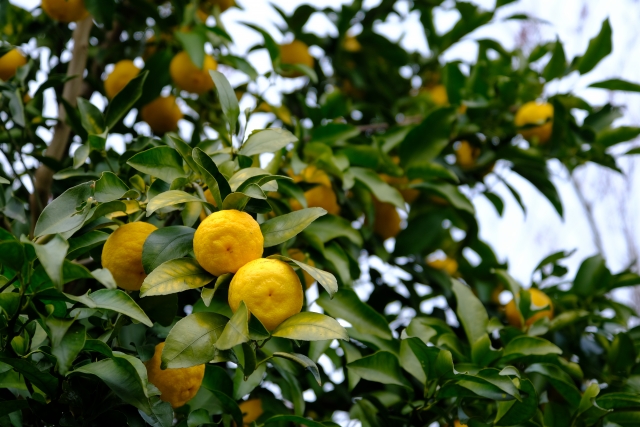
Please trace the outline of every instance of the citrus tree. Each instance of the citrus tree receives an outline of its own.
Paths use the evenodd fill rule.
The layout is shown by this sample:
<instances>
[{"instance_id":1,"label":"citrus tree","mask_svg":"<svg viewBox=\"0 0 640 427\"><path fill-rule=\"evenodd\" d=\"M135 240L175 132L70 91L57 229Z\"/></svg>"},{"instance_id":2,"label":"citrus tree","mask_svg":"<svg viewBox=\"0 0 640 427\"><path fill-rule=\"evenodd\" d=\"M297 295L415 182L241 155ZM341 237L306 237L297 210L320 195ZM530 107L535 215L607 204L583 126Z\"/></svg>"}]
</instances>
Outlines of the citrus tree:
<instances>
[{"instance_id":1,"label":"citrus tree","mask_svg":"<svg viewBox=\"0 0 640 427\"><path fill-rule=\"evenodd\" d=\"M226 31L220 16L235 5L232 0L46 0L32 12L0 0L0 145L4 157L0 180L0 426L180 425L332 426L342 413L366 426L636 426L640 424L640 330L627 328L634 310L610 297L613 289L640 284L640 277L632 271L611 272L600 255L585 259L574 278L561 263L570 253L554 253L540 262L530 283L519 284L480 236L471 197L486 197L501 215L506 203L528 204L500 172L511 169L535 186L562 217L564 208L546 165L553 158L570 173L590 161L618 171L609 148L640 135L640 128L612 126L622 110L614 105L593 105L568 92L543 98L546 84L569 74L588 74L611 50L611 25L606 19L582 56L567 59L561 40L526 50L505 48L498 40L479 39L477 59L471 63L441 59L452 45L493 20L496 12L462 1L454 3L461 19L446 33L437 33L432 19L442 0L410 0L408 9L418 11L431 54L411 53L374 31L374 24L395 13L393 0L365 10L358 0L334 10L302 5L289 15L277 7L288 44L259 26L246 24L246 30L259 33L273 66L264 76L234 50L234 35ZM297 88L274 106L261 97L256 81L276 83L296 78ZM304 27L313 13L326 14L338 30L335 37L307 33ZM640 91L638 83L609 79L591 86L609 90ZM484 183L489 175L505 183L514 200L504 200ZM269 126L248 134L246 125L254 114L268 114ZM44 94L54 92L59 116L44 113ZM122 135L124 151L107 147L109 135ZM191 122L189 137L178 136L180 120ZM241 76L246 83L234 88L225 76ZM438 297L448 307L425 310ZM308 46L321 47L322 58L311 56ZM103 111L88 99L108 99ZM239 109L243 97L255 108ZM497 0L496 10L513 1Z\"/></svg>"}]
</instances>

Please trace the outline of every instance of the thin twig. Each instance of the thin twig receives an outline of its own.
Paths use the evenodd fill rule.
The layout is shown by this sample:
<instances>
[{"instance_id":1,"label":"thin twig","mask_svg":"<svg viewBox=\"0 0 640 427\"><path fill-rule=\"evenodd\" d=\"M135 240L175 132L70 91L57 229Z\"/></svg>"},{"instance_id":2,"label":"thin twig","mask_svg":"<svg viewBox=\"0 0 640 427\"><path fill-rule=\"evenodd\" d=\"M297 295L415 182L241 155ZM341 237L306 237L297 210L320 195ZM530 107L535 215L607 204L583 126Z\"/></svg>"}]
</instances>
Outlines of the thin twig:
<instances>
[{"instance_id":1,"label":"thin twig","mask_svg":"<svg viewBox=\"0 0 640 427\"><path fill-rule=\"evenodd\" d=\"M577 180L575 177L575 174L571 173L570 178L574 188L577 196L585 212L586 217L590 226L592 233L594 242L599 253L604 255L604 249L603 245L595 220L591 205L584 196Z\"/></svg>"}]
</instances>

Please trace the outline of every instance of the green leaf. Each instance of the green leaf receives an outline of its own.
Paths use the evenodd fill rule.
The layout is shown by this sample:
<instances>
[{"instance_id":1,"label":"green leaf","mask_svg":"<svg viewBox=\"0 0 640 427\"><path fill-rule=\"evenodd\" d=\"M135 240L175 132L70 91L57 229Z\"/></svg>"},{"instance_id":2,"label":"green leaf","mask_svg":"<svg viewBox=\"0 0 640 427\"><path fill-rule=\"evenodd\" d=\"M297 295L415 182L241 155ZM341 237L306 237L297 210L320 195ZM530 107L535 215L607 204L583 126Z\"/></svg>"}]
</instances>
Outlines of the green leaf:
<instances>
[{"instance_id":1,"label":"green leaf","mask_svg":"<svg viewBox=\"0 0 640 427\"><path fill-rule=\"evenodd\" d=\"M581 400L582 396L580 392L569 375L559 367L555 365L544 363L537 363L528 367L525 371L527 373L537 373L543 375L571 406L573 408L577 408Z\"/></svg>"},{"instance_id":2,"label":"green leaf","mask_svg":"<svg viewBox=\"0 0 640 427\"><path fill-rule=\"evenodd\" d=\"M403 210L406 209L404 200L399 191L385 182L372 170L358 167L352 167L348 170L353 174L355 179L367 187L376 198L382 202L390 203Z\"/></svg>"},{"instance_id":3,"label":"green leaf","mask_svg":"<svg viewBox=\"0 0 640 427\"><path fill-rule=\"evenodd\" d=\"M199 169L198 165L193 158L192 154L193 150L190 145L178 137L171 134L169 134L169 142L173 143L173 148L175 148L184 160L192 170L192 171L199 174Z\"/></svg>"},{"instance_id":4,"label":"green leaf","mask_svg":"<svg viewBox=\"0 0 640 427\"><path fill-rule=\"evenodd\" d=\"M412 336L401 341L399 360L402 368L411 374L423 384L426 385L429 373L429 366L428 347L418 338Z\"/></svg>"},{"instance_id":5,"label":"green leaf","mask_svg":"<svg viewBox=\"0 0 640 427\"><path fill-rule=\"evenodd\" d=\"M214 397L217 401L213 406L220 408L223 414L227 414L231 415L237 427L238 426L243 425L242 418L242 413L237 404L235 400L224 393L217 390L210 390Z\"/></svg>"},{"instance_id":6,"label":"green leaf","mask_svg":"<svg viewBox=\"0 0 640 427\"><path fill-rule=\"evenodd\" d=\"M445 199L454 207L459 210L467 212L471 214L475 214L475 209L473 205L465 195L461 193L457 186L448 183L440 182L423 182L413 185L414 188L425 189Z\"/></svg>"},{"instance_id":7,"label":"green leaf","mask_svg":"<svg viewBox=\"0 0 640 427\"><path fill-rule=\"evenodd\" d=\"M29 402L23 399L21 400L8 400L0 401L0 415L5 416L10 414L14 412L29 408Z\"/></svg>"},{"instance_id":8,"label":"green leaf","mask_svg":"<svg viewBox=\"0 0 640 427\"><path fill-rule=\"evenodd\" d=\"M212 424L211 417L206 409L201 408L193 411L188 415L187 422L187 427L198 427L201 425Z\"/></svg>"},{"instance_id":9,"label":"green leaf","mask_svg":"<svg viewBox=\"0 0 640 427\"><path fill-rule=\"evenodd\" d=\"M203 69L205 56L205 47L206 39L199 32L189 31L178 31L174 34L180 42L184 49L189 55L190 59L197 68L201 70Z\"/></svg>"},{"instance_id":10,"label":"green leaf","mask_svg":"<svg viewBox=\"0 0 640 427\"><path fill-rule=\"evenodd\" d=\"M200 266L195 259L189 258L179 258L167 261L162 264L152 271L145 279L141 287L140 292L141 297L148 296L172 294L186 290L200 288L206 285L212 281L214 277Z\"/></svg>"},{"instance_id":11,"label":"green leaf","mask_svg":"<svg viewBox=\"0 0 640 427\"><path fill-rule=\"evenodd\" d=\"M110 129L114 127L131 109L142 95L143 87L146 79L149 74L149 70L143 71L130 81L127 84L109 103L106 113L106 126Z\"/></svg>"},{"instance_id":12,"label":"green leaf","mask_svg":"<svg viewBox=\"0 0 640 427\"><path fill-rule=\"evenodd\" d=\"M640 92L640 84L635 83L619 79L609 79L590 84L588 87L605 89L612 90L616 90L632 92Z\"/></svg>"},{"instance_id":13,"label":"green leaf","mask_svg":"<svg viewBox=\"0 0 640 427\"><path fill-rule=\"evenodd\" d=\"M601 30L597 36L590 40L588 47L584 55L578 61L577 69L580 74L584 74L592 70L602 59L610 54L612 50L612 30L608 17L602 24Z\"/></svg>"},{"instance_id":14,"label":"green leaf","mask_svg":"<svg viewBox=\"0 0 640 427\"><path fill-rule=\"evenodd\" d=\"M103 172L100 178L95 182L95 198L98 202L103 203L121 199L129 190L129 188L118 176L111 172Z\"/></svg>"},{"instance_id":15,"label":"green leaf","mask_svg":"<svg viewBox=\"0 0 640 427\"><path fill-rule=\"evenodd\" d=\"M261 130L257 130L252 132L239 150L239 154L247 156L251 156L263 153L274 153L290 144L299 140L292 133L285 129L271 128Z\"/></svg>"},{"instance_id":16,"label":"green leaf","mask_svg":"<svg viewBox=\"0 0 640 427\"><path fill-rule=\"evenodd\" d=\"M199 312L187 316L178 321L168 334L162 354L162 366L168 368L185 368L207 363L215 358L216 349L215 345L229 319L218 314L207 312Z\"/></svg>"},{"instance_id":17,"label":"green leaf","mask_svg":"<svg viewBox=\"0 0 640 427\"><path fill-rule=\"evenodd\" d=\"M309 427L326 427L326 424L314 421L310 419L299 416L293 415L277 415L271 417L264 422L264 425L276 424L279 425L290 425L290 423L294 423L296 425L303 425Z\"/></svg>"},{"instance_id":18,"label":"green leaf","mask_svg":"<svg viewBox=\"0 0 640 427\"><path fill-rule=\"evenodd\" d=\"M433 111L417 126L412 129L401 143L399 147L399 154L403 165L410 169L413 167L432 162L449 143L452 124L455 119L455 110L452 108L441 108Z\"/></svg>"},{"instance_id":19,"label":"green leaf","mask_svg":"<svg viewBox=\"0 0 640 427\"><path fill-rule=\"evenodd\" d=\"M279 255L272 255L267 258L278 259L293 264L302 269L310 275L327 291L330 299L337 292L338 288L337 280L331 273L321 270L299 261Z\"/></svg>"},{"instance_id":20,"label":"green leaf","mask_svg":"<svg viewBox=\"0 0 640 427\"><path fill-rule=\"evenodd\" d=\"M79 228L84 223L89 211L82 208L87 201L93 194L92 182L88 182L68 189L50 203L45 207L36 224L34 234L36 238L47 234L64 233Z\"/></svg>"},{"instance_id":21,"label":"green leaf","mask_svg":"<svg viewBox=\"0 0 640 427\"><path fill-rule=\"evenodd\" d=\"M488 315L483 305L470 288L457 280L452 279L452 288L456 297L457 305L456 312L464 328L469 344L472 344L485 335L488 322Z\"/></svg>"},{"instance_id":22,"label":"green leaf","mask_svg":"<svg viewBox=\"0 0 640 427\"><path fill-rule=\"evenodd\" d=\"M353 125L345 123L340 123L330 122L323 126L315 127L313 129L311 137L311 141L316 142L321 142L333 146L340 142L343 142L357 136L361 133L360 129Z\"/></svg>"},{"instance_id":23,"label":"green leaf","mask_svg":"<svg viewBox=\"0 0 640 427\"><path fill-rule=\"evenodd\" d=\"M347 364L348 370L353 372L363 379L384 384L392 384L411 388L410 384L402 373L398 358L393 354L386 351L379 351L373 354L354 361Z\"/></svg>"},{"instance_id":24,"label":"green leaf","mask_svg":"<svg viewBox=\"0 0 640 427\"><path fill-rule=\"evenodd\" d=\"M573 282L572 291L576 294L582 297L589 297L601 291L603 292L607 290L607 286L611 278L611 274L606 265L604 258L600 255L595 255L584 260L579 269Z\"/></svg>"},{"instance_id":25,"label":"green leaf","mask_svg":"<svg viewBox=\"0 0 640 427\"><path fill-rule=\"evenodd\" d=\"M338 339L347 340L349 339L347 332L336 320L323 314L312 312L301 312L289 318L282 323L272 332L272 336L305 341L312 341Z\"/></svg>"},{"instance_id":26,"label":"green leaf","mask_svg":"<svg viewBox=\"0 0 640 427\"><path fill-rule=\"evenodd\" d=\"M260 228L264 238L264 247L271 247L287 241L297 235L310 225L313 221L327 213L323 208L314 207L316 208L308 208L281 215L271 219L261 224Z\"/></svg>"},{"instance_id":27,"label":"green leaf","mask_svg":"<svg viewBox=\"0 0 640 427\"><path fill-rule=\"evenodd\" d=\"M19 373L21 374L35 386L51 397L56 396L58 385L58 379L52 375L47 371L40 371L33 363L26 359L4 357L0 357L0 362L9 365Z\"/></svg>"},{"instance_id":28,"label":"green leaf","mask_svg":"<svg viewBox=\"0 0 640 427\"><path fill-rule=\"evenodd\" d=\"M144 269L147 274L151 273L155 268L167 261L184 257L192 252L193 248L193 237L195 233L194 229L190 227L180 226L170 226L156 230L150 234L144 242L142 254L142 262Z\"/></svg>"},{"instance_id":29,"label":"green leaf","mask_svg":"<svg viewBox=\"0 0 640 427\"><path fill-rule=\"evenodd\" d=\"M560 77L564 76L567 67L565 54L563 46L560 40L558 39L555 44L551 59L546 66L542 74L544 78L547 82Z\"/></svg>"},{"instance_id":30,"label":"green leaf","mask_svg":"<svg viewBox=\"0 0 640 427\"><path fill-rule=\"evenodd\" d=\"M321 380L317 366L313 361L306 356L301 354L295 353L278 352L274 352L273 355L275 357L285 358L286 359L291 360L303 366L304 368L309 370L317 381L318 385L321 385Z\"/></svg>"},{"instance_id":31,"label":"green leaf","mask_svg":"<svg viewBox=\"0 0 640 427\"><path fill-rule=\"evenodd\" d=\"M234 134L236 131L236 127L240 111L238 101L235 92L224 75L218 71L210 70L209 72L215 84L215 88L218 95L223 112L229 124L229 130L230 134Z\"/></svg>"},{"instance_id":32,"label":"green leaf","mask_svg":"<svg viewBox=\"0 0 640 427\"><path fill-rule=\"evenodd\" d=\"M620 126L621 127L606 129L598 133L596 139L596 144L600 144L604 147L610 147L617 144L622 142L626 142L635 139L640 133L640 127L636 127Z\"/></svg>"},{"instance_id":33,"label":"green leaf","mask_svg":"<svg viewBox=\"0 0 640 427\"><path fill-rule=\"evenodd\" d=\"M106 130L105 125L104 118L100 110L89 101L82 98L77 99L78 108L80 112L80 117L83 128L90 134L99 135L103 134Z\"/></svg>"},{"instance_id":34,"label":"green leaf","mask_svg":"<svg viewBox=\"0 0 640 427\"><path fill-rule=\"evenodd\" d=\"M243 300L234 314L225 327L216 344L216 348L219 350L228 350L236 346L249 341L250 341L248 324L249 322L249 312Z\"/></svg>"},{"instance_id":35,"label":"green leaf","mask_svg":"<svg viewBox=\"0 0 640 427\"><path fill-rule=\"evenodd\" d=\"M554 344L543 338L523 335L517 337L512 340L504 347L503 358L508 359L512 359L518 357L532 355L562 354L562 350Z\"/></svg>"},{"instance_id":36,"label":"green leaf","mask_svg":"<svg viewBox=\"0 0 640 427\"><path fill-rule=\"evenodd\" d=\"M600 392L600 388L598 384L594 382L589 385L582 396L577 410L575 416L577 417L594 406L595 402L595 399Z\"/></svg>"},{"instance_id":37,"label":"green leaf","mask_svg":"<svg viewBox=\"0 0 640 427\"><path fill-rule=\"evenodd\" d=\"M391 339L392 335L387 322L383 316L369 305L361 301L357 294L353 290L344 288L335 294L332 300L328 294L321 294L316 302L330 315L335 318L341 318L352 324L355 329L363 334L370 334L385 339Z\"/></svg>"},{"instance_id":38,"label":"green leaf","mask_svg":"<svg viewBox=\"0 0 640 427\"><path fill-rule=\"evenodd\" d=\"M153 323L144 312L127 293L117 289L102 289L97 291L80 296L74 296L67 294L63 294L70 300L84 304L87 308L106 309L121 313L152 328Z\"/></svg>"},{"instance_id":39,"label":"green leaf","mask_svg":"<svg viewBox=\"0 0 640 427\"><path fill-rule=\"evenodd\" d=\"M158 178L170 184L176 179L188 176L184 171L182 158L176 150L167 146L161 146L149 149L136 154L127 160L127 164L139 171Z\"/></svg>"},{"instance_id":40,"label":"green leaf","mask_svg":"<svg viewBox=\"0 0 640 427\"><path fill-rule=\"evenodd\" d=\"M335 215L326 215L317 219L307 226L304 233L315 237L324 243L339 237L344 237L348 239L357 246L362 246L363 243L362 236L358 230L354 229L349 220Z\"/></svg>"},{"instance_id":41,"label":"green leaf","mask_svg":"<svg viewBox=\"0 0 640 427\"><path fill-rule=\"evenodd\" d=\"M2 94L8 101L9 112L11 113L11 120L17 125L24 128L26 123L24 106L23 102L22 97L17 89L15 90L3 90Z\"/></svg>"},{"instance_id":42,"label":"green leaf","mask_svg":"<svg viewBox=\"0 0 640 427\"><path fill-rule=\"evenodd\" d=\"M192 155L199 168L199 170L213 197L218 207L222 206L224 199L231 193L231 189L227 180L218 169L215 163L212 159L199 148L194 148L192 151Z\"/></svg>"},{"instance_id":43,"label":"green leaf","mask_svg":"<svg viewBox=\"0 0 640 427\"><path fill-rule=\"evenodd\" d=\"M61 375L66 375L70 368L73 362L84 347L86 338L86 333L85 326L79 323L71 320L63 336L56 339L56 335L53 335L51 344L52 348L52 353L56 358L58 362L58 370ZM50 326L49 321L46 325ZM61 323L66 321L60 320Z\"/></svg>"},{"instance_id":44,"label":"green leaf","mask_svg":"<svg viewBox=\"0 0 640 427\"><path fill-rule=\"evenodd\" d=\"M538 399L536 391L533 385L529 379L515 379L514 381L519 382L519 387L525 397L520 401L515 400L496 402L497 409L498 409L495 421L495 426L510 426L522 424L531 419L536 413L538 405Z\"/></svg>"},{"instance_id":45,"label":"green leaf","mask_svg":"<svg viewBox=\"0 0 640 427\"><path fill-rule=\"evenodd\" d=\"M66 256L69 245L67 241L58 234L57 233L50 241L43 245L33 244L37 256L51 280L59 289L63 283L63 278L62 269L64 260Z\"/></svg>"},{"instance_id":46,"label":"green leaf","mask_svg":"<svg viewBox=\"0 0 640 427\"><path fill-rule=\"evenodd\" d=\"M158 195L151 199L147 205L147 217L151 216L156 211L162 208L178 204L195 202L196 203L206 203L205 201L195 196L180 190L169 190Z\"/></svg>"}]
</instances>

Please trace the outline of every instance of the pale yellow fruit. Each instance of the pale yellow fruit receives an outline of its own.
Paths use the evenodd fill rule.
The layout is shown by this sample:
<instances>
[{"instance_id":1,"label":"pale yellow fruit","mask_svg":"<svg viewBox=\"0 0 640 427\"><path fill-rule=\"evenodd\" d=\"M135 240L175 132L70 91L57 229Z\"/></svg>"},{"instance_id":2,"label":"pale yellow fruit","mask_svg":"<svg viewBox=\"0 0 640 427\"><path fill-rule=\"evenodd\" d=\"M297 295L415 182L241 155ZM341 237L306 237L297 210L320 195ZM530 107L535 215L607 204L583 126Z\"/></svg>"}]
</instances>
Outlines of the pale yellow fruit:
<instances>
[{"instance_id":1,"label":"pale yellow fruit","mask_svg":"<svg viewBox=\"0 0 640 427\"><path fill-rule=\"evenodd\" d=\"M41 7L48 16L55 20L65 23L75 22L83 19L90 15L86 8L84 0L42 0Z\"/></svg>"},{"instance_id":2,"label":"pale yellow fruit","mask_svg":"<svg viewBox=\"0 0 640 427\"><path fill-rule=\"evenodd\" d=\"M474 167L476 163L476 161L480 154L480 149L477 147L475 147L467 141L463 139L455 149L456 163L464 170L470 169Z\"/></svg>"},{"instance_id":3,"label":"pale yellow fruit","mask_svg":"<svg viewBox=\"0 0 640 427\"><path fill-rule=\"evenodd\" d=\"M296 65L301 64L313 69L314 63L314 59L309 52L308 46L304 42L297 40L291 41L291 43L280 45L280 58L281 64L288 65ZM285 77L300 77L304 75L302 72L295 70L291 70L287 71L282 71L280 74Z\"/></svg>"},{"instance_id":4,"label":"pale yellow fruit","mask_svg":"<svg viewBox=\"0 0 640 427\"><path fill-rule=\"evenodd\" d=\"M164 97L159 97L141 108L141 117L150 127L155 134L162 134L174 131L178 129L178 121L183 118L183 114L176 102L176 98L172 95Z\"/></svg>"},{"instance_id":5,"label":"pale yellow fruit","mask_svg":"<svg viewBox=\"0 0 640 427\"><path fill-rule=\"evenodd\" d=\"M340 211L340 207L337 202L337 198L332 188L323 185L319 185L305 192L303 192L309 208L314 207L320 207L324 209L329 213L334 215L338 215ZM292 210L298 210L302 209L302 205L297 200L293 199L289 201Z\"/></svg>"},{"instance_id":6,"label":"pale yellow fruit","mask_svg":"<svg viewBox=\"0 0 640 427\"><path fill-rule=\"evenodd\" d=\"M101 259L103 267L110 271L118 287L128 290L134 291L139 290L146 276L145 272L142 265L142 252L144 243L149 235L158 228L153 225L143 222L133 222L121 226L110 235L106 241L103 248Z\"/></svg>"},{"instance_id":7,"label":"pale yellow fruit","mask_svg":"<svg viewBox=\"0 0 640 427\"><path fill-rule=\"evenodd\" d=\"M202 69L198 68L192 61L187 52L183 51L174 56L170 64L170 75L176 87L183 90L200 95L210 90L215 86L208 71L217 69L217 62L209 55L205 55Z\"/></svg>"},{"instance_id":8,"label":"pale yellow fruit","mask_svg":"<svg viewBox=\"0 0 640 427\"><path fill-rule=\"evenodd\" d=\"M444 85L436 85L427 89L427 90L434 104L438 106L445 106L449 104L447 91Z\"/></svg>"},{"instance_id":9,"label":"pale yellow fruit","mask_svg":"<svg viewBox=\"0 0 640 427\"><path fill-rule=\"evenodd\" d=\"M231 309L235 312L243 301L250 312L257 317L268 330L273 330L285 320L301 311L303 303L303 292L301 283L295 271L287 264L279 260L259 258L248 263L238 270L230 283L228 298Z\"/></svg>"},{"instance_id":10,"label":"pale yellow fruit","mask_svg":"<svg viewBox=\"0 0 640 427\"><path fill-rule=\"evenodd\" d=\"M25 65L27 63L27 59L19 50L14 48L0 57L0 79L5 81L8 80L15 75L18 68Z\"/></svg>"},{"instance_id":11,"label":"pale yellow fruit","mask_svg":"<svg viewBox=\"0 0 640 427\"><path fill-rule=\"evenodd\" d=\"M458 268L458 264L456 260L452 258L446 257L447 258L442 258L431 260L426 261L427 265L435 269L444 271L453 276L456 274Z\"/></svg>"},{"instance_id":12,"label":"pale yellow fruit","mask_svg":"<svg viewBox=\"0 0 640 427\"><path fill-rule=\"evenodd\" d=\"M385 240L389 238L396 237L401 230L401 219L395 206L391 203L381 202L374 198L373 200L375 213L374 226L373 225L374 232Z\"/></svg>"},{"instance_id":13,"label":"pale yellow fruit","mask_svg":"<svg viewBox=\"0 0 640 427\"><path fill-rule=\"evenodd\" d=\"M297 261L302 262L311 266L315 267L314 261L310 258L303 252L299 249L292 248L287 251L289 257ZM304 280L304 284L307 289L315 282L315 279L308 273L304 270L300 269L302 273Z\"/></svg>"},{"instance_id":14,"label":"pale yellow fruit","mask_svg":"<svg viewBox=\"0 0 640 427\"><path fill-rule=\"evenodd\" d=\"M140 70L131 60L122 60L115 64L113 71L109 74L105 80L104 85L106 96L110 99L114 98L129 82L139 74Z\"/></svg>"},{"instance_id":15,"label":"pale yellow fruit","mask_svg":"<svg viewBox=\"0 0 640 427\"><path fill-rule=\"evenodd\" d=\"M361 45L355 36L351 35L348 35L344 38L343 43L343 47L346 51L351 52L358 52L360 51L362 46Z\"/></svg>"},{"instance_id":16,"label":"pale yellow fruit","mask_svg":"<svg viewBox=\"0 0 640 427\"><path fill-rule=\"evenodd\" d=\"M198 227L194 236L194 251L196 259L203 268L215 276L219 276L226 273L235 273L247 263L261 257L263 252L264 239L258 224L249 214L235 210L222 210L209 215Z\"/></svg>"},{"instance_id":17,"label":"pale yellow fruit","mask_svg":"<svg viewBox=\"0 0 640 427\"><path fill-rule=\"evenodd\" d=\"M248 426L259 418L263 413L262 403L260 399L250 399L239 404L239 408L243 414L243 422L244 426Z\"/></svg>"},{"instance_id":18,"label":"pale yellow fruit","mask_svg":"<svg viewBox=\"0 0 640 427\"><path fill-rule=\"evenodd\" d=\"M520 107L515 116L514 121L515 126L519 129L519 133L526 139L534 143L545 144L550 138L552 133L554 109L552 105L548 103L541 103L534 101L526 103Z\"/></svg>"},{"instance_id":19,"label":"pale yellow fruit","mask_svg":"<svg viewBox=\"0 0 640 427\"><path fill-rule=\"evenodd\" d=\"M205 365L203 364L187 368L161 369L161 356L165 343L163 342L156 345L154 355L149 361L145 362L149 382L156 386L161 391L160 399L171 404L173 408L181 407L194 397L198 391L204 378L205 370Z\"/></svg>"},{"instance_id":20,"label":"pale yellow fruit","mask_svg":"<svg viewBox=\"0 0 640 427\"><path fill-rule=\"evenodd\" d=\"M552 320L553 316L553 305L551 299L543 292L532 287L529 291L531 299L531 302L534 307L541 308L549 306L549 309L540 311L536 313L525 321L526 326L529 326L539 319L546 317ZM519 328L522 327L522 322L519 310L515 303L515 299L512 299L505 307L505 313L508 321L511 325Z\"/></svg>"}]
</instances>

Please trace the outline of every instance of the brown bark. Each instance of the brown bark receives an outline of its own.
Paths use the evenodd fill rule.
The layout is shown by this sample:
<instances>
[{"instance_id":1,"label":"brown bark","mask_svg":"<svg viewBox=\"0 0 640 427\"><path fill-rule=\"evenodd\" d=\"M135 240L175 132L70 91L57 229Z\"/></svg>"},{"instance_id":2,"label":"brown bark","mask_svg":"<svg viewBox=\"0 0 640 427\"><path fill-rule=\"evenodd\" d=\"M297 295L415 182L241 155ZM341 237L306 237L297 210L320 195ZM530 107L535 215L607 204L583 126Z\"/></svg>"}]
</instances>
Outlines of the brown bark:
<instances>
[{"instance_id":1,"label":"brown bark","mask_svg":"<svg viewBox=\"0 0 640 427\"><path fill-rule=\"evenodd\" d=\"M68 66L67 75L77 77L66 82L61 96L72 105L76 106L76 100L82 91L83 75L86 66L89 42L89 36L93 23L92 18L88 17L78 22L73 34L73 47L72 58ZM34 191L31 195L30 205L31 211L31 232L33 233L37 219L48 202L54 173L50 168L41 163L35 174ZM63 105L59 102L58 111L58 121L54 128L54 134L51 142L46 151L46 155L59 161L64 157L68 150L71 129L66 123L66 112Z\"/></svg>"}]
</instances>

